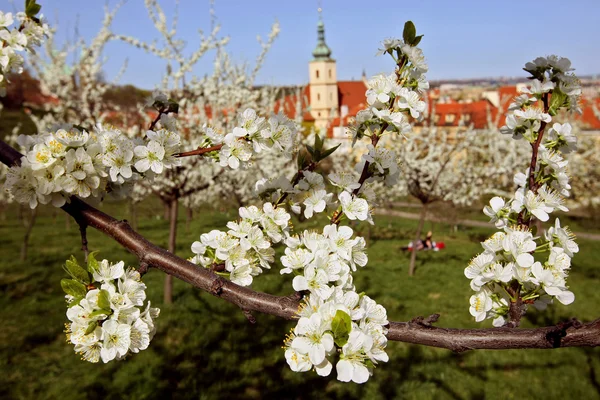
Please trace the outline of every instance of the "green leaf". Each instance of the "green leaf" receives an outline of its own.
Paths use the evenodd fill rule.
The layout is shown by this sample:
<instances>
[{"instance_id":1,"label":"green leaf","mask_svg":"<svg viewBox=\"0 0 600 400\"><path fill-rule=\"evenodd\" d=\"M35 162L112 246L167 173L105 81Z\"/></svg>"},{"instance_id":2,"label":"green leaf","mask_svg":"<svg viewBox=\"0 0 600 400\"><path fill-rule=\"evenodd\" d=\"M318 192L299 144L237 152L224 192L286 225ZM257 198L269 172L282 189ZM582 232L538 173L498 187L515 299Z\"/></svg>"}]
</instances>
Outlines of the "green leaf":
<instances>
[{"instance_id":1,"label":"green leaf","mask_svg":"<svg viewBox=\"0 0 600 400\"><path fill-rule=\"evenodd\" d=\"M93 332L97 327L98 326L98 322L96 321L91 321L88 325L88 326L84 334L85 335L87 335Z\"/></svg>"},{"instance_id":2,"label":"green leaf","mask_svg":"<svg viewBox=\"0 0 600 400\"><path fill-rule=\"evenodd\" d=\"M74 279L86 285L91 283L91 278L89 273L79 265L75 257L71 255L71 258L65 262L65 269L68 274Z\"/></svg>"},{"instance_id":3,"label":"green leaf","mask_svg":"<svg viewBox=\"0 0 600 400\"><path fill-rule=\"evenodd\" d=\"M108 316L112 314L112 310L110 309L98 309L100 310L96 310L89 314L90 319L99 315L104 315Z\"/></svg>"},{"instance_id":4,"label":"green leaf","mask_svg":"<svg viewBox=\"0 0 600 400\"><path fill-rule=\"evenodd\" d=\"M179 110L179 104L173 100L169 99L168 104L167 113L173 113L177 114Z\"/></svg>"},{"instance_id":5,"label":"green leaf","mask_svg":"<svg viewBox=\"0 0 600 400\"><path fill-rule=\"evenodd\" d=\"M68 304L68 308L75 307L73 306L79 305L80 301L85 297L76 297Z\"/></svg>"},{"instance_id":6,"label":"green leaf","mask_svg":"<svg viewBox=\"0 0 600 400\"><path fill-rule=\"evenodd\" d=\"M320 152L322 149L324 141L322 139L319 134L315 134L315 142L314 147L317 152Z\"/></svg>"},{"instance_id":7,"label":"green leaf","mask_svg":"<svg viewBox=\"0 0 600 400\"><path fill-rule=\"evenodd\" d=\"M405 43L410 45L411 44L415 41L416 33L416 28L413 22L411 21L407 21L404 26L403 33L403 39Z\"/></svg>"},{"instance_id":8,"label":"green leaf","mask_svg":"<svg viewBox=\"0 0 600 400\"><path fill-rule=\"evenodd\" d=\"M417 46L420 42L422 39L424 35L420 35L416 37L411 44L411 46Z\"/></svg>"},{"instance_id":9,"label":"green leaf","mask_svg":"<svg viewBox=\"0 0 600 400\"><path fill-rule=\"evenodd\" d=\"M329 156L330 155L341 146L341 143L336 146L332 148L328 149L324 152L321 155L320 160L322 160Z\"/></svg>"},{"instance_id":10,"label":"green leaf","mask_svg":"<svg viewBox=\"0 0 600 400\"><path fill-rule=\"evenodd\" d=\"M76 297L85 297L87 291L85 285L73 279L61 279L61 286L64 292L69 295Z\"/></svg>"},{"instance_id":11,"label":"green leaf","mask_svg":"<svg viewBox=\"0 0 600 400\"><path fill-rule=\"evenodd\" d=\"M549 115L553 116L557 115L559 109L564 106L568 105L568 96L561 91L557 87L552 93L550 100L549 111Z\"/></svg>"},{"instance_id":12,"label":"green leaf","mask_svg":"<svg viewBox=\"0 0 600 400\"><path fill-rule=\"evenodd\" d=\"M94 252L90 252L88 255L87 266L88 271L92 274L100 269L99 268L99 264L95 257L95 255L99 252L95 251Z\"/></svg>"},{"instance_id":13,"label":"green leaf","mask_svg":"<svg viewBox=\"0 0 600 400\"><path fill-rule=\"evenodd\" d=\"M28 17L33 17L37 14L38 14L41 9L41 5L37 4L35 0L26 0L25 7L25 12Z\"/></svg>"},{"instance_id":14,"label":"green leaf","mask_svg":"<svg viewBox=\"0 0 600 400\"><path fill-rule=\"evenodd\" d=\"M306 157L304 153L303 152L299 152L297 158L297 166L299 170L303 169L305 165L306 159Z\"/></svg>"},{"instance_id":15,"label":"green leaf","mask_svg":"<svg viewBox=\"0 0 600 400\"><path fill-rule=\"evenodd\" d=\"M108 291L103 289L99 291L98 300L98 306L102 309L110 309L110 296Z\"/></svg>"},{"instance_id":16,"label":"green leaf","mask_svg":"<svg viewBox=\"0 0 600 400\"><path fill-rule=\"evenodd\" d=\"M334 340L337 346L341 347L347 343L349 335L351 328L351 319L349 315L343 311L338 310L332 322L332 331L334 335Z\"/></svg>"},{"instance_id":17,"label":"green leaf","mask_svg":"<svg viewBox=\"0 0 600 400\"><path fill-rule=\"evenodd\" d=\"M153 108L160 112L163 112L165 108L165 104L162 101L156 100L152 105Z\"/></svg>"},{"instance_id":18,"label":"green leaf","mask_svg":"<svg viewBox=\"0 0 600 400\"><path fill-rule=\"evenodd\" d=\"M308 145L305 145L306 149L310 155L311 155L315 158L317 158L313 156L315 156L315 150L312 146Z\"/></svg>"}]
</instances>

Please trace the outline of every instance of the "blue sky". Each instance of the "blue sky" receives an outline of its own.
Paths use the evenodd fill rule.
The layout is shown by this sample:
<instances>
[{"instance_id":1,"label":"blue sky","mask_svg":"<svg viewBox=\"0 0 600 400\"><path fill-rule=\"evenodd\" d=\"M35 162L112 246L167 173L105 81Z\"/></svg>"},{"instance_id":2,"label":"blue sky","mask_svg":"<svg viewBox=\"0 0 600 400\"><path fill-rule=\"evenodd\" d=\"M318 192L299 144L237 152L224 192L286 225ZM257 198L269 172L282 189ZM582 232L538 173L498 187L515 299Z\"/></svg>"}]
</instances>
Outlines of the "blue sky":
<instances>
[{"instance_id":1,"label":"blue sky","mask_svg":"<svg viewBox=\"0 0 600 400\"><path fill-rule=\"evenodd\" d=\"M411 0L381 0L374 2L351 0L322 0L327 42L337 63L339 80L359 79L364 68L369 76L391 70L390 59L375 56L380 41L387 37L401 37L404 22L409 19L414 21L418 32L425 35L421 44L430 65L429 79L460 78L525 75L521 69L524 63L540 55L555 54L569 57L580 75L600 73L600 1L510 0ZM255 38L257 34L266 37L275 18L281 23L281 33L274 45L256 83L281 84L305 84L308 79L307 65L316 42L317 0L215 0L215 8L222 35L230 36L229 51L237 61L253 61L260 49ZM51 24L58 25L59 39L71 35L78 18L80 34L87 39L93 37L100 28L105 0L38 0ZM146 88L155 88L165 70L165 65L156 58L122 43L112 42L106 49L105 71L108 78L114 77L127 57L129 66L121 81ZM159 37L149 20L142 0L129 0L120 10L113 25L115 33L132 35L148 41ZM208 0L180 0L179 31L191 52L198 44L197 29L209 30ZM212 69L212 54L199 63L194 73L203 75ZM170 17L174 12L174 0L161 0L161 4ZM14 7L8 0L0 0L0 9L11 12ZM116 0L109 0L109 8L116 5ZM22 7L19 0L16 8Z\"/></svg>"}]
</instances>

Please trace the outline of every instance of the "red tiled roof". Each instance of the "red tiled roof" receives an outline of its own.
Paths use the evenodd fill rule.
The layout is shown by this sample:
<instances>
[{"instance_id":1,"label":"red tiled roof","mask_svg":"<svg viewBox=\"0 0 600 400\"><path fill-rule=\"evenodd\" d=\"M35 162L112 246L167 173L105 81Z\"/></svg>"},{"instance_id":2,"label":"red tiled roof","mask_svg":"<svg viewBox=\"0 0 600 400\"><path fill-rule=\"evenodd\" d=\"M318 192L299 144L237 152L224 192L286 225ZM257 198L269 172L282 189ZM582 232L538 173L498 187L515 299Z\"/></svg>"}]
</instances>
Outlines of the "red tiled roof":
<instances>
[{"instance_id":1,"label":"red tiled roof","mask_svg":"<svg viewBox=\"0 0 600 400\"><path fill-rule=\"evenodd\" d=\"M462 116L467 116L464 122L467 126L472 124L475 129L482 129L487 127L488 113L490 113L493 122L497 114L498 110L487 100L481 100L468 103L460 103L455 101L440 103L429 102L429 116L425 123L429 123L433 112L433 108L435 108L435 115L438 116L436 126L458 126ZM447 122L447 115L455 116Z\"/></svg>"},{"instance_id":2,"label":"red tiled roof","mask_svg":"<svg viewBox=\"0 0 600 400\"><path fill-rule=\"evenodd\" d=\"M595 115L593 107L595 103L596 109L600 110L600 98L597 98L592 99L586 98L582 98L581 105L582 113L581 115L577 114L574 115L574 119L580 121L583 129L600 129L600 118Z\"/></svg>"},{"instance_id":3,"label":"red tiled roof","mask_svg":"<svg viewBox=\"0 0 600 400\"><path fill-rule=\"evenodd\" d=\"M367 87L363 81L339 81L338 84L339 103L340 107L344 105L348 106L349 115L355 116L357 112L365 107L365 94Z\"/></svg>"},{"instance_id":4,"label":"red tiled roof","mask_svg":"<svg viewBox=\"0 0 600 400\"><path fill-rule=\"evenodd\" d=\"M507 97L512 100L515 97L519 95L519 92L517 91L517 87L513 85L514 86L503 86L499 88L498 89L500 100L503 100L503 98Z\"/></svg>"},{"instance_id":5,"label":"red tiled roof","mask_svg":"<svg viewBox=\"0 0 600 400\"><path fill-rule=\"evenodd\" d=\"M275 104L274 110L275 114L282 110L287 117L291 119L295 119L297 110L296 111L297 101L298 103L297 95L293 94L284 96L283 99L278 99ZM303 91L301 95L301 106L303 110L307 110L306 109L310 103L310 95L309 86L306 86ZM310 122L315 120L310 113L306 111L303 114L303 121Z\"/></svg>"}]
</instances>

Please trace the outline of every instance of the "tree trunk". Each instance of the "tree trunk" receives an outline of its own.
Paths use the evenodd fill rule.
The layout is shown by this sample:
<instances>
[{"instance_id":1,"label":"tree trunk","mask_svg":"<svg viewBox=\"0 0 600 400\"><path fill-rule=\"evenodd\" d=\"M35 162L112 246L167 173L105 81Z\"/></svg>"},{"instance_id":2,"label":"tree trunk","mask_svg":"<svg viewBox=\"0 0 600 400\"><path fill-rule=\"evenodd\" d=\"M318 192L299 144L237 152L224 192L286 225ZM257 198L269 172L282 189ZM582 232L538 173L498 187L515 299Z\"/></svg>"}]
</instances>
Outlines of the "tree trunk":
<instances>
[{"instance_id":1,"label":"tree trunk","mask_svg":"<svg viewBox=\"0 0 600 400\"><path fill-rule=\"evenodd\" d=\"M176 243L177 228L178 206L178 199L176 198L171 201L169 205L170 223L168 251L175 255ZM173 286L172 275L166 275L164 285L164 304L172 304L173 300L172 298Z\"/></svg>"},{"instance_id":2,"label":"tree trunk","mask_svg":"<svg viewBox=\"0 0 600 400\"><path fill-rule=\"evenodd\" d=\"M415 266L417 250L417 245L421 239L421 235L425 221L426 216L427 212L427 204L423 204L417 229L414 241L413 240L412 250L409 268L409 273L408 271L409 276L413 276L415 271Z\"/></svg>"},{"instance_id":3,"label":"tree trunk","mask_svg":"<svg viewBox=\"0 0 600 400\"><path fill-rule=\"evenodd\" d=\"M30 237L33 226L34 226L37 214L37 208L31 210L31 212L29 220L25 215L23 221L26 230L24 235L21 249L20 260L25 261L27 257L28 247Z\"/></svg>"},{"instance_id":4,"label":"tree trunk","mask_svg":"<svg viewBox=\"0 0 600 400\"><path fill-rule=\"evenodd\" d=\"M137 231L137 207L135 202L131 200L130 204L129 211L130 224L133 229Z\"/></svg>"},{"instance_id":5,"label":"tree trunk","mask_svg":"<svg viewBox=\"0 0 600 400\"><path fill-rule=\"evenodd\" d=\"M186 233L189 232L190 225L192 220L193 220L193 209L190 207L186 207L186 223L185 227Z\"/></svg>"},{"instance_id":6,"label":"tree trunk","mask_svg":"<svg viewBox=\"0 0 600 400\"><path fill-rule=\"evenodd\" d=\"M164 208L164 220L169 220L170 218L170 203L166 202L163 202Z\"/></svg>"}]
</instances>

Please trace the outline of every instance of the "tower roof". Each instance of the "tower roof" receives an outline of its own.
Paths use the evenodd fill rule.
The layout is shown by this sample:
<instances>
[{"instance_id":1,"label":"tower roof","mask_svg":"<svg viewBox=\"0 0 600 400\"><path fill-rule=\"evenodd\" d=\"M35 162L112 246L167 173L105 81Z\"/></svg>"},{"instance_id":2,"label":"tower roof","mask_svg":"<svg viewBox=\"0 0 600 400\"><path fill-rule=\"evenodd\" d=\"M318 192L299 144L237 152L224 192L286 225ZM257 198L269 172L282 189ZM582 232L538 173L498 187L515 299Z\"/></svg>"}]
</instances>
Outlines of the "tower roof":
<instances>
[{"instance_id":1,"label":"tower roof","mask_svg":"<svg viewBox=\"0 0 600 400\"><path fill-rule=\"evenodd\" d=\"M331 51L325 42L325 28L324 23L320 15L319 16L319 21L317 27L318 38L317 45L315 49L312 54L313 54L314 60L319 61L324 61L331 60L330 55L331 57ZM319 15L322 10L319 9Z\"/></svg>"}]
</instances>

